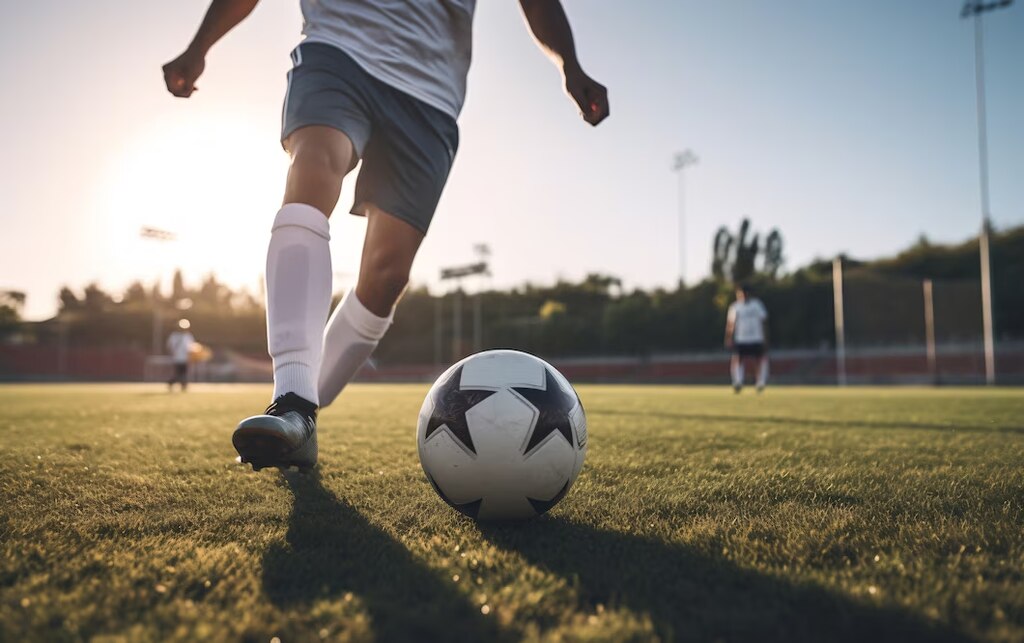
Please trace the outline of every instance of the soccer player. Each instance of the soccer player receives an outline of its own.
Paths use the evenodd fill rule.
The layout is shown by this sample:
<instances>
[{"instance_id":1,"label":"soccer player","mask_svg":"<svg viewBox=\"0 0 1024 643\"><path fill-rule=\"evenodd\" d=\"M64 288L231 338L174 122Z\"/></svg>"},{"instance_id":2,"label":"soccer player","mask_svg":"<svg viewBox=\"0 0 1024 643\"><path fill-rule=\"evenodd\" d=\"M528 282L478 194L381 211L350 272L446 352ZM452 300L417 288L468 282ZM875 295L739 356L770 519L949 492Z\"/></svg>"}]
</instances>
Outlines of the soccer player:
<instances>
[{"instance_id":1,"label":"soccer player","mask_svg":"<svg viewBox=\"0 0 1024 643\"><path fill-rule=\"evenodd\" d=\"M744 379L744 358L756 358L758 367L756 384L758 393L762 392L766 385L768 376L767 335L766 321L768 317L767 309L761 301L754 296L749 286L742 284L736 288L736 299L728 309L725 337L725 345L733 351L731 362L732 383L736 394L742 390Z\"/></svg>"},{"instance_id":2,"label":"soccer player","mask_svg":"<svg viewBox=\"0 0 1024 643\"><path fill-rule=\"evenodd\" d=\"M175 382L179 383L182 393L187 389L189 357L195 341L194 337L190 331L190 321L182 318L178 323L178 328L169 335L167 341L167 349L172 359L173 367L173 373L171 378L168 382L168 391L172 391Z\"/></svg>"},{"instance_id":3,"label":"soccer player","mask_svg":"<svg viewBox=\"0 0 1024 643\"><path fill-rule=\"evenodd\" d=\"M459 144L457 119L463 103L470 60L475 0L300 0L303 17L303 40L293 52L283 110L281 143L291 158L283 202L272 226L266 266L268 345L274 368L274 399L264 414L242 420L232 438L242 460L255 466L314 466L317 459L316 420L318 409L331 403L370 355L391 324L395 304L405 288L412 262L429 226ZM565 90L587 123L597 126L609 113L606 89L584 72L576 56L572 32L559 0L520 0L521 9L536 41L560 69ZM328 219L338 201L342 180L362 160L351 212L368 218L357 286L346 294L328 321L332 277ZM174 96L189 97L195 90L209 48L252 11L258 0L214 0L187 50L162 68L167 88Z\"/></svg>"}]
</instances>

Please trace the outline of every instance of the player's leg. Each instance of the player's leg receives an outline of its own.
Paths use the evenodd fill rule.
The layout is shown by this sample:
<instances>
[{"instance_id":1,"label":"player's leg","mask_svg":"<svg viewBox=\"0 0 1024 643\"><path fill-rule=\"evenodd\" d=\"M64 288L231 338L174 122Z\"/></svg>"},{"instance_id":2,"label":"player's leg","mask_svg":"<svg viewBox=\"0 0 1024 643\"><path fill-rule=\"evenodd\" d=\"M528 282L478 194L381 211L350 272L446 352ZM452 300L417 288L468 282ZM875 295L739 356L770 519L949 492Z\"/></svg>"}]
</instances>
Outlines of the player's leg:
<instances>
[{"instance_id":1,"label":"player's leg","mask_svg":"<svg viewBox=\"0 0 1024 643\"><path fill-rule=\"evenodd\" d=\"M737 350L733 353L730 364L730 368L732 377L732 384L734 389L737 393L741 391L743 385L744 375L744 368L743 357L739 350Z\"/></svg>"},{"instance_id":2,"label":"player's leg","mask_svg":"<svg viewBox=\"0 0 1024 643\"><path fill-rule=\"evenodd\" d=\"M268 345L274 368L274 401L264 414L243 420L233 435L233 442L243 462L250 462L255 467L296 464L301 467L311 467L316 463L318 452L315 428L318 400L317 385L322 355L322 336L330 305L332 281L328 218L337 203L343 178L354 164L355 154L352 142L343 132L325 126L311 126L295 130L284 142L291 157L284 202L274 221L267 255L266 274Z\"/></svg>"},{"instance_id":3,"label":"player's leg","mask_svg":"<svg viewBox=\"0 0 1024 643\"><path fill-rule=\"evenodd\" d=\"M363 69L339 49L322 43L303 43L292 54L293 64L284 103L281 141L291 158L283 206L275 218L268 250L266 271L268 342L274 369L274 401L263 415L242 420L232 439L243 460L252 462L254 467L280 465L312 466L317 460L316 421L318 402L317 382L322 358L322 338L330 304L332 281L328 218L338 201L343 178L355 165L371 136L373 105L369 99L374 83Z\"/></svg>"},{"instance_id":4,"label":"player's leg","mask_svg":"<svg viewBox=\"0 0 1024 643\"><path fill-rule=\"evenodd\" d=\"M275 218L268 250L266 270L268 346L274 365L274 399L291 392L316 405L318 398L316 383L320 367L323 328L329 311L333 277L329 244L330 236L328 218L337 203L343 178L353 165L354 153L352 143L344 133L325 126L312 126L297 130L285 140L291 159L283 205Z\"/></svg>"},{"instance_id":5,"label":"player's leg","mask_svg":"<svg viewBox=\"0 0 1024 643\"><path fill-rule=\"evenodd\" d=\"M458 129L454 118L403 93L375 84L374 103L378 108L373 135L364 150L363 163L355 190L353 213L368 216L368 224L358 284L354 292L348 293L333 315L326 329L319 390L321 406L330 404L368 358L390 325L393 307L405 287L413 260L433 216L448 176L458 144Z\"/></svg>"},{"instance_id":6,"label":"player's leg","mask_svg":"<svg viewBox=\"0 0 1024 643\"><path fill-rule=\"evenodd\" d=\"M188 363L186 362L178 365L178 378L182 393L187 390L189 372L188 371Z\"/></svg>"},{"instance_id":7,"label":"player's leg","mask_svg":"<svg viewBox=\"0 0 1024 643\"><path fill-rule=\"evenodd\" d=\"M762 353L758 359L758 372L756 385L759 393L765 388L769 374L769 361L767 353Z\"/></svg>"},{"instance_id":8,"label":"player's leg","mask_svg":"<svg viewBox=\"0 0 1024 643\"><path fill-rule=\"evenodd\" d=\"M372 353L391 324L394 306L407 284L412 263L425 234L420 230L372 205L367 205L368 222L357 286L354 290L348 292L333 313L324 336L324 353L319 382L319 396L322 407L329 405L355 375Z\"/></svg>"},{"instance_id":9,"label":"player's leg","mask_svg":"<svg viewBox=\"0 0 1024 643\"><path fill-rule=\"evenodd\" d=\"M168 383L169 387L169 390L173 390L174 383L180 385L180 363L175 361L172 365L172 375Z\"/></svg>"}]
</instances>

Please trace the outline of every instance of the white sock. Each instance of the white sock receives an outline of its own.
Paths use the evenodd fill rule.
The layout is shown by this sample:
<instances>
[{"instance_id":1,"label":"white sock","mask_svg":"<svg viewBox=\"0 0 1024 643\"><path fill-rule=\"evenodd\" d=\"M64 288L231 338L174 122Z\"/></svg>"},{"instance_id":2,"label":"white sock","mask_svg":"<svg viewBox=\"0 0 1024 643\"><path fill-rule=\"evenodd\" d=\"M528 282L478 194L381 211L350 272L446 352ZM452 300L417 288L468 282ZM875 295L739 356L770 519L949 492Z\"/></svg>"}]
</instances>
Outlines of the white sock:
<instances>
[{"instance_id":1,"label":"white sock","mask_svg":"<svg viewBox=\"0 0 1024 643\"><path fill-rule=\"evenodd\" d=\"M769 363L768 358L763 358L761 361L757 381L757 386L763 388L766 384L769 372Z\"/></svg>"},{"instance_id":2,"label":"white sock","mask_svg":"<svg viewBox=\"0 0 1024 643\"><path fill-rule=\"evenodd\" d=\"M323 363L319 378L319 399L322 407L328 406L355 375L374 350L392 322L393 312L387 317L380 317L369 310L360 302L353 289L346 294L333 313L323 337Z\"/></svg>"},{"instance_id":3,"label":"white sock","mask_svg":"<svg viewBox=\"0 0 1024 643\"><path fill-rule=\"evenodd\" d=\"M742 386L744 378L744 365L742 361L739 361L733 365L732 370L733 386Z\"/></svg>"},{"instance_id":4,"label":"white sock","mask_svg":"<svg viewBox=\"0 0 1024 643\"><path fill-rule=\"evenodd\" d=\"M292 392L314 403L319 403L316 383L321 363L323 330L329 310L333 277L329 245L329 225L327 217L313 206L296 203L284 204L275 218L268 250L266 270L268 345L274 368L274 398Z\"/></svg>"}]
</instances>

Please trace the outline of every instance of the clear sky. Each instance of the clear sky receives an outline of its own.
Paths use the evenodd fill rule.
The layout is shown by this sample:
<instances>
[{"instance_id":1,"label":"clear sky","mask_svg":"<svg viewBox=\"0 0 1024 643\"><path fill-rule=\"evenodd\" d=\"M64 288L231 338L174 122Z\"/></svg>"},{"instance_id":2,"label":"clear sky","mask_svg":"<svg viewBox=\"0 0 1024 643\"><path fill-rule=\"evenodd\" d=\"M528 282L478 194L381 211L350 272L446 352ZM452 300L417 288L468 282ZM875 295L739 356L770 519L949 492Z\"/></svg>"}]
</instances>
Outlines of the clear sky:
<instances>
[{"instance_id":1,"label":"clear sky","mask_svg":"<svg viewBox=\"0 0 1024 643\"><path fill-rule=\"evenodd\" d=\"M562 93L556 71L535 48L512 0L479 0L468 99L460 121L462 142L451 178L413 272L415 282L435 285L440 267L473 260L473 243L491 245L494 286L580 277L593 270L621 276L629 286L671 285L678 275L677 182L670 166L674 152L691 147L701 159L686 176L688 276L706 275L713 232L748 215L758 230L781 228L789 267L841 252L867 258L898 250L923 233L934 241L957 241L977 233L979 215L972 23L958 19L961 0L882 0L833 2L566 0L584 69L609 88L612 116L596 130L584 125ZM160 66L183 49L204 12L206 1L145 2L38 0L0 4L0 122L6 124L0 158L0 287L27 290L29 319L53 314L60 285L82 286L93 279L115 291L137 277L149 283L180 265L193 282L212 270L231 285L258 284L270 225L281 197L287 160L277 141L288 56L301 28L297 0L264 0L251 17L212 51L197 94L188 101L172 99L163 88ZM985 15L992 214L998 227L1024 223L1024 2ZM336 289L352 284L365 224L346 214L353 186L350 179L332 223ZM175 231L178 241L163 244L138 237L142 224Z\"/></svg>"}]
</instances>

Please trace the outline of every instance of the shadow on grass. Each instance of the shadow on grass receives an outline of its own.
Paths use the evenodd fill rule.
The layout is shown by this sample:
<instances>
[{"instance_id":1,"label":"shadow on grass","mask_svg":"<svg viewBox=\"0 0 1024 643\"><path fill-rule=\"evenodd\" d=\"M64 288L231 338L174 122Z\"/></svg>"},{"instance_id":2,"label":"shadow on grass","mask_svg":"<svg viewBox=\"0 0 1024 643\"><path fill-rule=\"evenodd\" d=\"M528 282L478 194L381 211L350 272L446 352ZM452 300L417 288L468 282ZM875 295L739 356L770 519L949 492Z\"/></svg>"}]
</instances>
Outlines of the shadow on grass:
<instances>
[{"instance_id":1,"label":"shadow on grass","mask_svg":"<svg viewBox=\"0 0 1024 643\"><path fill-rule=\"evenodd\" d=\"M414 558L402 543L374 525L324 487L317 472L307 474L285 473L283 478L295 498L285 542L271 547L263 558L263 587L270 600L278 607L307 609L318 600L336 600L348 592L362 602L369 614L375 638L380 641L486 641L509 639L508 634L499 630L494 620L484 616L454 587L436 572Z\"/></svg>"},{"instance_id":2,"label":"shadow on grass","mask_svg":"<svg viewBox=\"0 0 1024 643\"><path fill-rule=\"evenodd\" d=\"M956 425L918 422L914 421L890 422L859 420L841 420L833 418L816 419L780 416L713 414L650 412L640 414L613 410L590 410L587 415L593 417L602 415L627 416L634 420L640 417L687 420L733 422L740 422L746 424L775 424L791 426L808 426L818 428L836 427L877 429L982 432L998 432L1018 434L1024 434L1024 426L1014 425L984 425L972 424Z\"/></svg>"},{"instance_id":3,"label":"shadow on grass","mask_svg":"<svg viewBox=\"0 0 1024 643\"><path fill-rule=\"evenodd\" d=\"M971 640L956 631L936 626L901 611L865 605L812 584L800 584L738 567L734 563L650 538L593 528L553 517L538 519L526 526L480 525L481 533L496 546L521 553L528 562L577 583L581 597L592 608L598 604L626 607L635 612L649 614L659 635L666 640L787 641L961 641Z\"/></svg>"}]
</instances>

